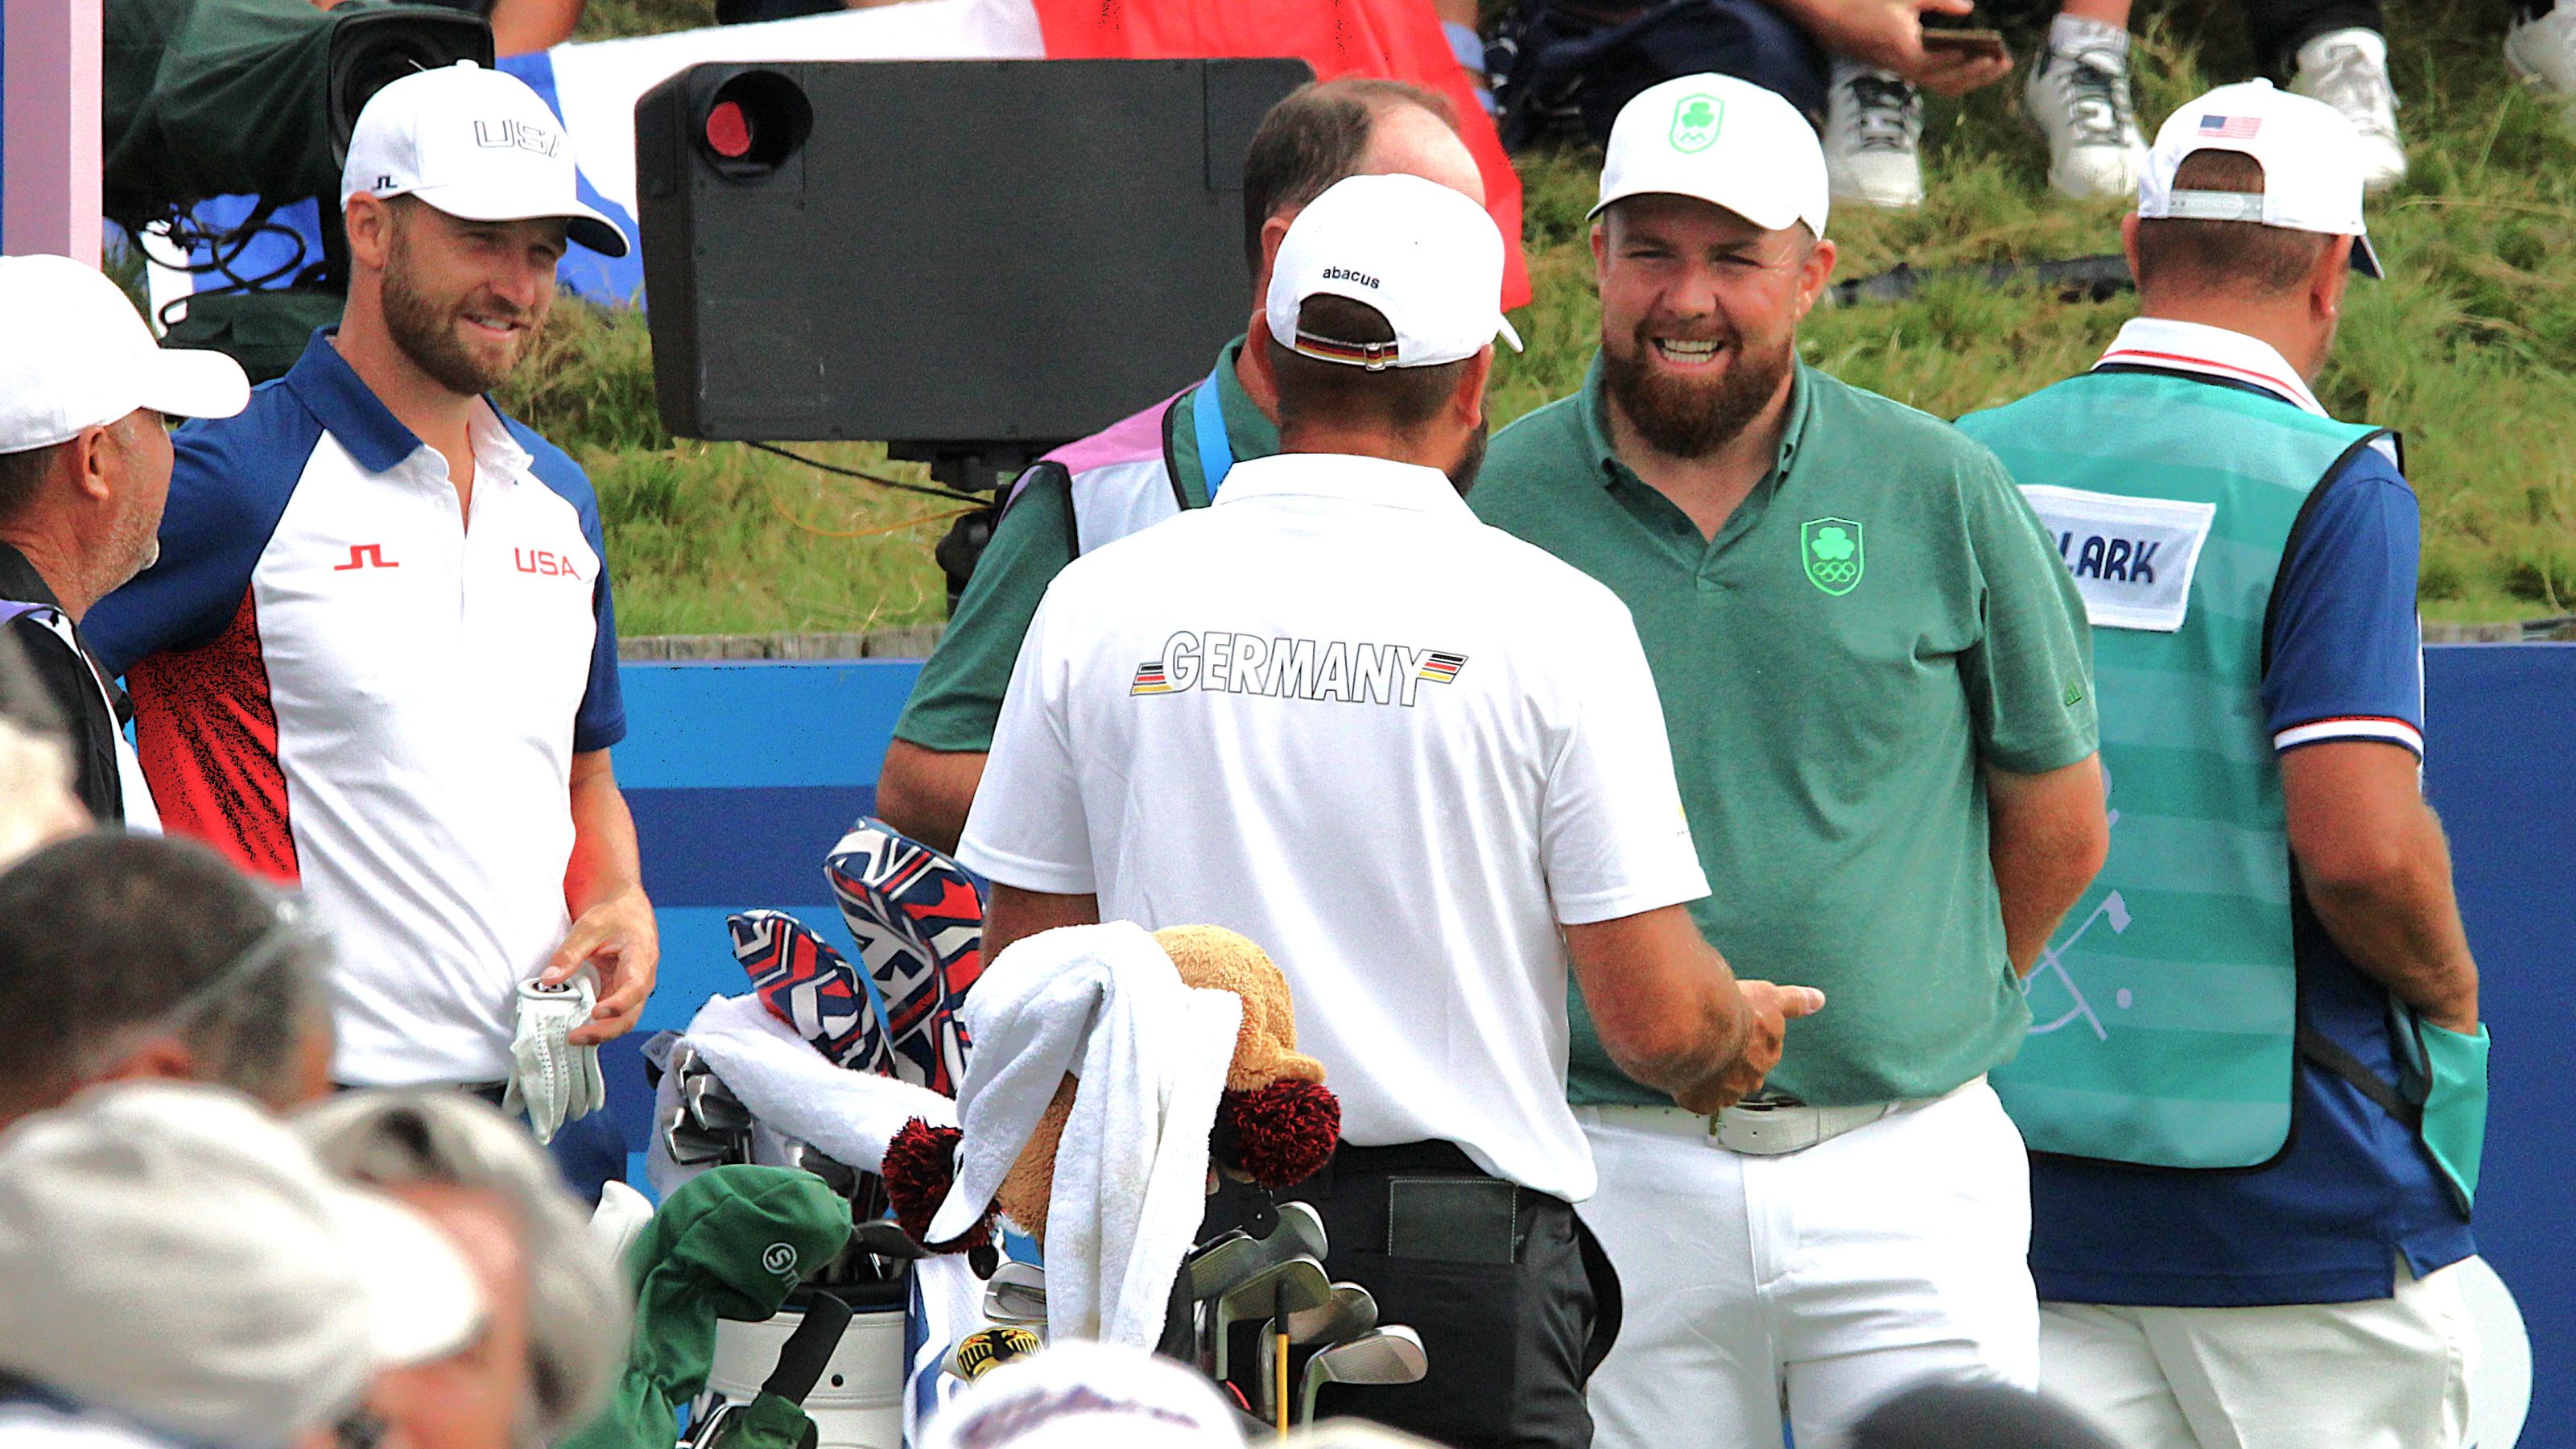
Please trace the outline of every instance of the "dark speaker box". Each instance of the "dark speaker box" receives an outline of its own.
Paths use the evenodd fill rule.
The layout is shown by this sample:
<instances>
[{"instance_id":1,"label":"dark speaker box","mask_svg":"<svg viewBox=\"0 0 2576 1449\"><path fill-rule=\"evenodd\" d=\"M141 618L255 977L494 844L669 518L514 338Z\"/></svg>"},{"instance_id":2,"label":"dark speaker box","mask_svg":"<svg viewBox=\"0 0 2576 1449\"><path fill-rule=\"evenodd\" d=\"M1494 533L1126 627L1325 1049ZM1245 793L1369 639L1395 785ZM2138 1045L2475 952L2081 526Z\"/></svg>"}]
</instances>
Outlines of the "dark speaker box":
<instances>
[{"instance_id":1,"label":"dark speaker box","mask_svg":"<svg viewBox=\"0 0 2576 1449\"><path fill-rule=\"evenodd\" d=\"M1252 312L1242 234L1242 166L1249 140L1268 108L1311 74L1302 60L717 63L690 68L644 95L636 110L640 222L660 408L674 434L733 440L874 439L926 450L1020 457L1093 431L1172 392L1197 376Z\"/></svg>"}]
</instances>

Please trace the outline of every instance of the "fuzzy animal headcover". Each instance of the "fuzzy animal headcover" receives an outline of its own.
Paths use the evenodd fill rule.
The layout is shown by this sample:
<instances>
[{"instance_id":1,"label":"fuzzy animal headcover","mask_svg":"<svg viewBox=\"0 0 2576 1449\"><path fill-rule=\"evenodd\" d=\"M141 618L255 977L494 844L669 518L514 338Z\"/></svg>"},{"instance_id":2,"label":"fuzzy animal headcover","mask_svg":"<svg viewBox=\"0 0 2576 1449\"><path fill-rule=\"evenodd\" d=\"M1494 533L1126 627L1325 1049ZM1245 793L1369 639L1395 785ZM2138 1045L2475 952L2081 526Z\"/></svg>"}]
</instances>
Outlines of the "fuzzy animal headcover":
<instances>
[{"instance_id":1,"label":"fuzzy animal headcover","mask_svg":"<svg viewBox=\"0 0 2576 1449\"><path fill-rule=\"evenodd\" d=\"M1232 992L1244 1006L1212 1132L1212 1157L1218 1170L1274 1190L1303 1180L1328 1162L1338 1141L1340 1108L1323 1084L1322 1064L1297 1051L1293 1002L1284 976L1259 946L1235 932L1212 926L1179 926L1154 933L1186 986ZM882 1172L900 1224L921 1242L953 1179L958 1128L935 1128L918 1120L904 1129L887 1152ZM1043 1245L1058 1149L1079 1085L1078 1077L1065 1076L995 1195L994 1208ZM930 1244L937 1251L960 1251L989 1242L989 1228L983 1223L952 1241Z\"/></svg>"}]
</instances>

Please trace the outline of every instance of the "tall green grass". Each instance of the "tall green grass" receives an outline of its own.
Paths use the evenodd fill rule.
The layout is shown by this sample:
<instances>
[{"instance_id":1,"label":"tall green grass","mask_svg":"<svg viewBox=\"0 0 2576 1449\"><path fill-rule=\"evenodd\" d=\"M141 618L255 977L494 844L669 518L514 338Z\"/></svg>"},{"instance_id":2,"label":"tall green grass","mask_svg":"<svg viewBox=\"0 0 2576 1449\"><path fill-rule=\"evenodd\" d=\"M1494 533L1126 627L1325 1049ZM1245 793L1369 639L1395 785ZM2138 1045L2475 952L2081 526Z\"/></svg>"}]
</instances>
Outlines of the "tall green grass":
<instances>
[{"instance_id":1,"label":"tall green grass","mask_svg":"<svg viewBox=\"0 0 2576 1449\"><path fill-rule=\"evenodd\" d=\"M2353 286L2337 353L2317 388L2330 410L2401 429L2425 519L2423 607L2436 620L2499 620L2576 611L2576 245L2576 147L2547 108L2509 84L2496 50L2508 15L2503 0L2400 0L2389 25L2413 173L2397 191L2372 203L2369 221L2391 277ZM623 626L630 633L843 630L937 619L942 587L928 554L944 523L868 538L823 537L940 511L937 501L848 485L731 445L676 444L661 431L650 400L649 343L639 318L565 306L511 401L590 462L607 513ZM1942 281L1904 303L1818 311L1801 333L1806 359L1850 381L1946 417L2008 400L2083 368L2134 310L2133 301L2068 305L2042 294ZM2120 203L2072 204L2045 189L2045 148L2022 114L2018 75L1961 103L1935 103L1926 147L1930 200L1912 214L1841 208L1829 228L1842 254L1837 275L2117 251ZM1530 350L1497 368L1494 413L1502 423L1578 384L1598 334L1583 216L1592 201L1598 158L1576 152L1521 157L1534 302L1514 319ZM2233 3L2143 4L2139 103L2149 126L2208 85L2253 73ZM592 21L642 26L704 8L707 0L593 0ZM825 451L843 463L876 455L854 445Z\"/></svg>"}]
</instances>

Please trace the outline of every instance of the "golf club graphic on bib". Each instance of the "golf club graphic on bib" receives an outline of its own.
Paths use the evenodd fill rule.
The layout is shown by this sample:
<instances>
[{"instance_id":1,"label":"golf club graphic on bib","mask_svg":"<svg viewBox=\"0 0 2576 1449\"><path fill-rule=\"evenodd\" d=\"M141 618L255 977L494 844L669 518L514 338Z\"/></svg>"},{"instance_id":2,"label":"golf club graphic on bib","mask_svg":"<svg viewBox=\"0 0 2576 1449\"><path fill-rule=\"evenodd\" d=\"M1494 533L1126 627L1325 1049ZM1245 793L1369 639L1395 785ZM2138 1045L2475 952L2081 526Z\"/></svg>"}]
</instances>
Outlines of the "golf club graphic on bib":
<instances>
[{"instance_id":1,"label":"golf club graphic on bib","mask_svg":"<svg viewBox=\"0 0 2576 1449\"><path fill-rule=\"evenodd\" d=\"M1801 555L1809 581L1826 594L1839 597L1852 591L1862 579L1865 565L1861 523L1845 519L1829 517L1805 522L1801 528Z\"/></svg>"}]
</instances>

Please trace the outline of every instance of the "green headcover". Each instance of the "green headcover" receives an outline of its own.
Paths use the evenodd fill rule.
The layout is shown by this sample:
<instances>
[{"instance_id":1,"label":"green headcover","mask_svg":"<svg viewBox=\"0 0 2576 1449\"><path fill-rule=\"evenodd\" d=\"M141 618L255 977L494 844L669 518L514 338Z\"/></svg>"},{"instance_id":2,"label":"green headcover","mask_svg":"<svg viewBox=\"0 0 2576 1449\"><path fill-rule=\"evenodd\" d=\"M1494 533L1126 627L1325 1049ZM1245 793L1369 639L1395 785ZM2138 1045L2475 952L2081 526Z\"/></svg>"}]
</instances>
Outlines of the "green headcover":
<instances>
[{"instance_id":1,"label":"green headcover","mask_svg":"<svg viewBox=\"0 0 2576 1449\"><path fill-rule=\"evenodd\" d=\"M672 1193L628 1251L625 1267L637 1295L634 1327L623 1375L606 1412L564 1443L566 1449L669 1449L676 1439L678 1408L703 1390L712 1360L718 1319L761 1321L772 1317L802 1278L843 1250L852 1232L851 1206L813 1175L794 1169L736 1165L712 1168Z\"/></svg>"}]
</instances>

